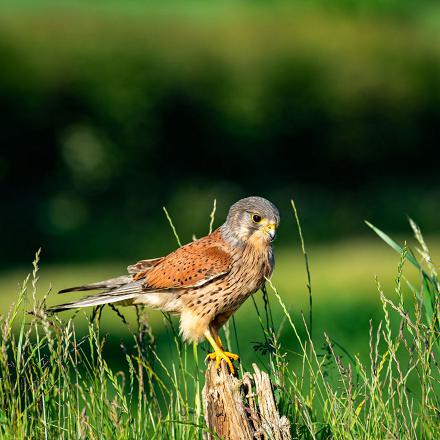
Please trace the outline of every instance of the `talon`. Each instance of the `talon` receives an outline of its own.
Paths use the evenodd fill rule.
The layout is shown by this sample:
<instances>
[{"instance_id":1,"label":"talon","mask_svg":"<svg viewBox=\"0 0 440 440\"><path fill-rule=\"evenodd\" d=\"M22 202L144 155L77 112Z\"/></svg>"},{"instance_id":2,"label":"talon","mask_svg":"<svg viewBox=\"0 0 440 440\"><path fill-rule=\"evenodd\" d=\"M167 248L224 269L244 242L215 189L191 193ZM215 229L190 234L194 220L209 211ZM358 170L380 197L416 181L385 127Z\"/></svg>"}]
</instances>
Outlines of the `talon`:
<instances>
[{"instance_id":1,"label":"talon","mask_svg":"<svg viewBox=\"0 0 440 440\"><path fill-rule=\"evenodd\" d=\"M236 354L229 352L225 351L224 354L229 358L233 360L239 360L239 356Z\"/></svg>"},{"instance_id":2,"label":"talon","mask_svg":"<svg viewBox=\"0 0 440 440\"><path fill-rule=\"evenodd\" d=\"M211 360L215 360L216 362L216 369L220 368L221 361L223 358L227 364L232 375L235 371L232 363L231 360L238 360L239 356L233 353L228 352L220 350L216 351L212 353L210 353L206 356Z\"/></svg>"},{"instance_id":3,"label":"talon","mask_svg":"<svg viewBox=\"0 0 440 440\"><path fill-rule=\"evenodd\" d=\"M236 354L230 352L224 351L222 351L222 353L232 360L239 360L239 356ZM215 360L217 359L217 355L216 352L211 352L213 353L210 353L206 356L211 360Z\"/></svg>"}]
</instances>

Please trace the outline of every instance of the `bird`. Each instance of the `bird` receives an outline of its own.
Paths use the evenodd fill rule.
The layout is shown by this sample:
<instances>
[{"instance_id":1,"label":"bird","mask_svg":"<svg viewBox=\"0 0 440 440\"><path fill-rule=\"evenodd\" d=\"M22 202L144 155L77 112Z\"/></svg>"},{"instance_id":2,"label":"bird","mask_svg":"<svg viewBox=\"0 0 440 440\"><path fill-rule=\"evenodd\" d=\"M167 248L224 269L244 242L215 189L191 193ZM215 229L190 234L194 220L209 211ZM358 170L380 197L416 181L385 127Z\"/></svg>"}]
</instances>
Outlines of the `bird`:
<instances>
[{"instance_id":1,"label":"bird","mask_svg":"<svg viewBox=\"0 0 440 440\"><path fill-rule=\"evenodd\" d=\"M249 296L258 291L272 274L274 267L273 243L280 220L280 214L275 205L265 198L253 196L236 201L230 208L225 222L210 234L180 247L166 256L141 261L127 267L128 274L99 282L63 289L59 293L79 291L100 290L101 292L75 301L57 305L47 310L54 312L59 312L71 309L109 304L118 305L146 305L152 308L180 316L180 334L185 342L199 342L206 339L213 348L213 352L207 355L207 359L214 360L218 369L223 359L228 366L230 371L234 375L234 366L231 362L239 359L238 355L225 350L219 335L219 330L237 310Z\"/></svg>"}]
</instances>

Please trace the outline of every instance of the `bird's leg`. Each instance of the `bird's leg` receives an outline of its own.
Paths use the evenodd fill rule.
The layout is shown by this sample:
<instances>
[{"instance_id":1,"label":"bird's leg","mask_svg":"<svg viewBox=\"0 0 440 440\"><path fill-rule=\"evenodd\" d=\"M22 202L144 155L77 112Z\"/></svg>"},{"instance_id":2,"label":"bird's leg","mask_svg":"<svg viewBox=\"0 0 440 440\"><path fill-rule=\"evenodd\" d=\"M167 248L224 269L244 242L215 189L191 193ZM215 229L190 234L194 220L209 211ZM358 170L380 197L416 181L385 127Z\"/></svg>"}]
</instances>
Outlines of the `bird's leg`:
<instances>
[{"instance_id":1,"label":"bird's leg","mask_svg":"<svg viewBox=\"0 0 440 440\"><path fill-rule=\"evenodd\" d=\"M224 351L219 337L216 331L208 330L204 333L206 338L212 346L215 352L208 354L207 358L211 359L216 361L216 368L220 367L221 360L224 359L228 366L232 375L234 372L234 368L232 364L231 360L238 360L239 356L230 352ZM214 338L212 334L212 333L214 333Z\"/></svg>"},{"instance_id":2,"label":"bird's leg","mask_svg":"<svg viewBox=\"0 0 440 440\"><path fill-rule=\"evenodd\" d=\"M220 348L222 351L223 349L223 345L218 333L218 331L216 327L212 325L210 325L210 332L211 334L214 338L217 344Z\"/></svg>"},{"instance_id":3,"label":"bird's leg","mask_svg":"<svg viewBox=\"0 0 440 440\"><path fill-rule=\"evenodd\" d=\"M213 335L215 340L222 351L230 358L234 360L238 360L239 358L239 356L238 355L224 350L224 348L221 340L219 336L217 328L211 325L210 328L211 335Z\"/></svg>"},{"instance_id":4,"label":"bird's leg","mask_svg":"<svg viewBox=\"0 0 440 440\"><path fill-rule=\"evenodd\" d=\"M211 330L211 334L214 338L214 339L221 350L224 350L224 348L220 337L217 330L211 326L210 328Z\"/></svg>"}]
</instances>

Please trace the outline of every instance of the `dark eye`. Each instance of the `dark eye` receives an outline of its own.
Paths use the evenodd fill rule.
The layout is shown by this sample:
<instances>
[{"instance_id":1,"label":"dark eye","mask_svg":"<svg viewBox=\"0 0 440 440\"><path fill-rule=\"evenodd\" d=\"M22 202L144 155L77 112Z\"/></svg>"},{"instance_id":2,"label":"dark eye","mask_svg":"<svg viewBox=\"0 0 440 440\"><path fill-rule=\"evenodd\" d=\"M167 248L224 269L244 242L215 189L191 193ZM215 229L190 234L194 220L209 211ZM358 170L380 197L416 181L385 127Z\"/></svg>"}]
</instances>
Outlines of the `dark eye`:
<instances>
[{"instance_id":1,"label":"dark eye","mask_svg":"<svg viewBox=\"0 0 440 440\"><path fill-rule=\"evenodd\" d=\"M262 217L261 216L257 214L253 214L252 217L253 222L258 223L260 223L262 219Z\"/></svg>"}]
</instances>

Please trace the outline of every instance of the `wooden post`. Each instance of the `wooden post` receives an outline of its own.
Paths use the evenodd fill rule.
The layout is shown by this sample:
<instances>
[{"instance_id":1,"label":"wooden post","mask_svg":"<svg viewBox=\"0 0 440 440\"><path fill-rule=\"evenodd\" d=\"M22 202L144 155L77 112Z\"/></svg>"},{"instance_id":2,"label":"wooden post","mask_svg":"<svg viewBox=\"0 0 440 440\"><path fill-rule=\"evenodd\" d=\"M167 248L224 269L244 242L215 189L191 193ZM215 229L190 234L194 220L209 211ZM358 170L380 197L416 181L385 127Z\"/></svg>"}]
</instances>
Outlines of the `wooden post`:
<instances>
[{"instance_id":1,"label":"wooden post","mask_svg":"<svg viewBox=\"0 0 440 440\"><path fill-rule=\"evenodd\" d=\"M290 424L285 416L280 416L276 407L271 381L267 373L260 370L257 365L253 364L254 373L245 373L241 380L231 375L228 370L226 363L222 361L221 368L217 370L214 362L210 362L205 373L205 384L202 392L205 421L211 432L215 433L218 437L210 433L205 434L205 440L213 440L219 437L224 440L251 440L255 439L268 440L291 440Z\"/></svg>"}]
</instances>

